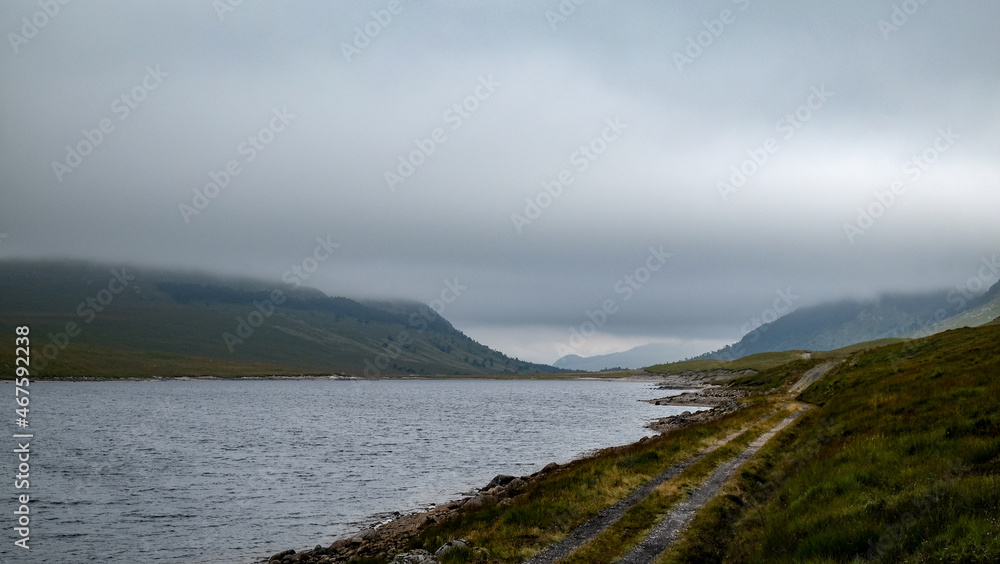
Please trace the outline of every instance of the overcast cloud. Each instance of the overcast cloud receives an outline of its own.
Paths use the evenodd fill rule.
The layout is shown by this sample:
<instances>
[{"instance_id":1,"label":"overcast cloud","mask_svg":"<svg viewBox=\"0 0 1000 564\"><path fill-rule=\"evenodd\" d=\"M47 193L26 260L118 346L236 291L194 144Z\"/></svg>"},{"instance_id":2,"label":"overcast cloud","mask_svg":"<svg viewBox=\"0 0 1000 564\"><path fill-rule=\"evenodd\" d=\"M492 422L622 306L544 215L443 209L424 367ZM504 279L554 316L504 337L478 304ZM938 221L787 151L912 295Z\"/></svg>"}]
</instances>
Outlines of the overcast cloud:
<instances>
[{"instance_id":1,"label":"overcast cloud","mask_svg":"<svg viewBox=\"0 0 1000 564\"><path fill-rule=\"evenodd\" d=\"M450 284L466 287L443 314L471 337L522 359L552 363L588 314L613 301L599 333L574 350L578 355L602 354L649 342L670 342L681 358L738 340L745 324L790 290L798 307L844 297L953 287L974 276L983 257L996 255L1000 238L1000 35L1000 3L971 1L711 2L432 1L274 2L247 0L227 11L225 0L0 3L0 76L0 257L82 258L277 278L311 254L319 236L341 244L307 283L333 295L433 300ZM213 198L198 199L213 175L227 185ZM859 218L859 207L879 217Z\"/></svg>"}]
</instances>

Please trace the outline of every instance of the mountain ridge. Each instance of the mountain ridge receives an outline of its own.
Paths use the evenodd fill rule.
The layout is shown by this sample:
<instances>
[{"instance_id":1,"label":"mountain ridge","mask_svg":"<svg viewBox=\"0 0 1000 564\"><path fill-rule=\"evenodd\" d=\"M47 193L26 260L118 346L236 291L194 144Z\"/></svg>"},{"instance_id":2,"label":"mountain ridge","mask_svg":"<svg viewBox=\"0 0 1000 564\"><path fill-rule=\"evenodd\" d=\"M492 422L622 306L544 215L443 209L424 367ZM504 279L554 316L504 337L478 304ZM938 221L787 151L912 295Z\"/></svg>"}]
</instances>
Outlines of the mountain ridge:
<instances>
[{"instance_id":1,"label":"mountain ridge","mask_svg":"<svg viewBox=\"0 0 1000 564\"><path fill-rule=\"evenodd\" d=\"M931 292L920 294L886 294L870 300L843 300L797 309L772 322L760 325L745 335L737 342L717 350L697 356L690 360L732 360L752 354L788 350L832 350L864 342L890 338L909 338L925 336L960 327L982 325L1000 314L1000 282L996 282L984 295L965 298L955 292Z\"/></svg>"},{"instance_id":2,"label":"mountain ridge","mask_svg":"<svg viewBox=\"0 0 1000 564\"><path fill-rule=\"evenodd\" d=\"M264 280L99 263L9 260L0 262L0 325L13 334L14 328L25 324L31 328L33 369L47 376L230 376L284 374L338 374L361 377L416 375L486 375L561 372L556 368L510 358L468 337L426 305L406 300L357 301L349 298L328 296L319 290ZM0 354L12 359L12 343L0 342Z\"/></svg>"}]
</instances>

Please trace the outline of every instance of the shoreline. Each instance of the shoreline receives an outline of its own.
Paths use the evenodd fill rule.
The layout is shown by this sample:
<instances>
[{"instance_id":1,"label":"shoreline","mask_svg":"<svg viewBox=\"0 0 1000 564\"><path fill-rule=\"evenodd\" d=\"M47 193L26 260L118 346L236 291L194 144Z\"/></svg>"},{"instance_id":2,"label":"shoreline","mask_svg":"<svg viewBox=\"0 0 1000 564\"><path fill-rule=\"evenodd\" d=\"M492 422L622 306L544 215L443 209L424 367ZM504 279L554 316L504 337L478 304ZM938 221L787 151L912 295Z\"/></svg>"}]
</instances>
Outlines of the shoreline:
<instances>
[{"instance_id":1,"label":"shoreline","mask_svg":"<svg viewBox=\"0 0 1000 564\"><path fill-rule=\"evenodd\" d=\"M662 384L668 382L670 377L636 370L622 372L635 372L626 376L600 376L601 373L574 372L560 373L523 374L445 375L415 376L399 375L372 377L356 376L333 373L327 374L274 375L256 376L217 376L211 375L165 376L152 375L148 376L110 377L102 376L54 376L32 375L31 382L151 382L190 381L385 381L449 381L453 380L530 381L555 381L559 380L619 382L628 382ZM660 388L663 389L691 389L699 386L687 384L681 388ZM14 383L15 378L0 378L0 383Z\"/></svg>"},{"instance_id":2,"label":"shoreline","mask_svg":"<svg viewBox=\"0 0 1000 564\"><path fill-rule=\"evenodd\" d=\"M605 451L624 448L649 441L651 437L644 437L632 443L596 450L564 464L550 463L537 472L526 476L498 475L485 486L467 496L435 505L427 510L404 514L367 527L350 536L338 539L326 546L318 544L313 548L300 551L289 549L253 561L253 564L287 563L310 564L338 564L361 558L381 558L388 560L405 550L408 543L428 527L459 516L464 511L470 511L491 505L502 505L523 491L532 481L557 473L563 468L595 456ZM658 389L685 390L680 394L657 399L639 400L656 405L686 406L696 408L706 408L693 413L689 411L651 421L645 427L661 435L677 429L712 420L737 411L746 405L738 399L746 395L705 383L689 382L682 388L672 388L663 383ZM405 562L432 564L439 560L428 554L420 554ZM455 545L449 542L437 550L438 554ZM661 383L661 378L641 382ZM613 381L628 381L616 377Z\"/></svg>"}]
</instances>

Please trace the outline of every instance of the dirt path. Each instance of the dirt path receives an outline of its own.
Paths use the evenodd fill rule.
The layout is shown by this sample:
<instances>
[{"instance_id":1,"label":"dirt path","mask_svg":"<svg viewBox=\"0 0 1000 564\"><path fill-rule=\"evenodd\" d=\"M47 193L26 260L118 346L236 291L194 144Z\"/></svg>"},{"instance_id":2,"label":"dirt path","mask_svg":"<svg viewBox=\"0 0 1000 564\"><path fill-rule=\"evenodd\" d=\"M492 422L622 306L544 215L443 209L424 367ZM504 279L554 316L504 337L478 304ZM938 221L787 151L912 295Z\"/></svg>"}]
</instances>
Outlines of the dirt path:
<instances>
[{"instance_id":1,"label":"dirt path","mask_svg":"<svg viewBox=\"0 0 1000 564\"><path fill-rule=\"evenodd\" d=\"M656 526L651 533L621 560L618 564L651 564L676 540L702 507L713 498L738 469L752 457L774 436L797 419L808 407L800 405L796 412L788 416L773 428L754 441L741 453L715 470L712 476L686 499L668 513ZM837 365L837 362L827 362L808 370L788 392L793 396L799 394Z\"/></svg>"},{"instance_id":2,"label":"dirt path","mask_svg":"<svg viewBox=\"0 0 1000 564\"><path fill-rule=\"evenodd\" d=\"M802 376L796 384L791 387L789 393L793 395L797 395L806 389L810 385L827 373L832 368L838 364L837 362L826 362L811 369Z\"/></svg>"},{"instance_id":3,"label":"dirt path","mask_svg":"<svg viewBox=\"0 0 1000 564\"><path fill-rule=\"evenodd\" d=\"M526 564L550 564L565 557L598 535L624 515L627 511L647 497L661 484L678 476L689 467L742 434L746 429L741 429L722 439L697 455L674 465L652 479L625 498L613 505L601 511L589 520L572 531L562 540L549 546L526 562Z\"/></svg>"},{"instance_id":4,"label":"dirt path","mask_svg":"<svg viewBox=\"0 0 1000 564\"><path fill-rule=\"evenodd\" d=\"M652 564L659 555L675 541L694 517L697 511L711 499L742 465L760 450L768 440L797 419L806 409L802 408L787 417L773 428L754 441L741 453L718 468L708 480L691 494L692 495L666 514L651 533L621 560L619 564Z\"/></svg>"},{"instance_id":5,"label":"dirt path","mask_svg":"<svg viewBox=\"0 0 1000 564\"><path fill-rule=\"evenodd\" d=\"M665 515L652 532L619 562L627 564L652 563L656 557L672 544L702 506L710 500L731 477L737 469L759 451L768 440L793 422L808 408L802 405L797 410L754 441L740 454L720 466L706 482L693 492L691 496ZM524 564L552 564L567 556L600 534L619 519L630 509L650 495L661 484L678 476L691 466L736 438L754 425L765 419L748 425L727 436L697 455L670 467L617 503L601 511L589 520L569 533L563 540L548 546ZM806 372L790 390L791 395L796 395L827 373L837 362L829 362L817 366Z\"/></svg>"}]
</instances>

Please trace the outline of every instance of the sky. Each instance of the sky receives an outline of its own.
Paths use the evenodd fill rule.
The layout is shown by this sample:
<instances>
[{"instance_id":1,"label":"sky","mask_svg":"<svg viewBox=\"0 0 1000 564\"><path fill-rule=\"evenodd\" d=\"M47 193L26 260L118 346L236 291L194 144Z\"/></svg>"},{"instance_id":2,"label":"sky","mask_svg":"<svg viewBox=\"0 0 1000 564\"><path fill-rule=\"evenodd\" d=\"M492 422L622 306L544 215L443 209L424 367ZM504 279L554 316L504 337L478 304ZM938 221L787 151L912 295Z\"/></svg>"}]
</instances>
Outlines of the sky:
<instances>
[{"instance_id":1,"label":"sky","mask_svg":"<svg viewBox=\"0 0 1000 564\"><path fill-rule=\"evenodd\" d=\"M298 266L304 283L335 296L412 299L431 304L464 333L512 356L549 364L564 354L605 354L648 343L663 343L678 360L739 340L749 322L771 312L889 292L920 292L964 286L1000 248L1000 96L1000 3L920 0L631 2L584 0L283 2L208 0L67 2L44 0L0 3L0 238L0 258L85 259L276 279Z\"/></svg>"}]
</instances>

